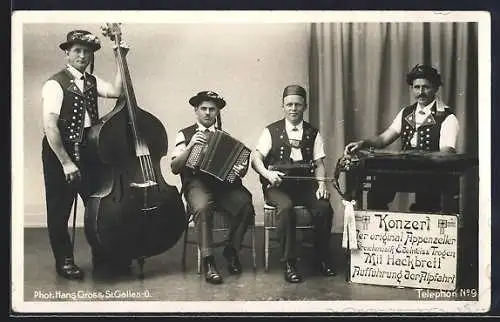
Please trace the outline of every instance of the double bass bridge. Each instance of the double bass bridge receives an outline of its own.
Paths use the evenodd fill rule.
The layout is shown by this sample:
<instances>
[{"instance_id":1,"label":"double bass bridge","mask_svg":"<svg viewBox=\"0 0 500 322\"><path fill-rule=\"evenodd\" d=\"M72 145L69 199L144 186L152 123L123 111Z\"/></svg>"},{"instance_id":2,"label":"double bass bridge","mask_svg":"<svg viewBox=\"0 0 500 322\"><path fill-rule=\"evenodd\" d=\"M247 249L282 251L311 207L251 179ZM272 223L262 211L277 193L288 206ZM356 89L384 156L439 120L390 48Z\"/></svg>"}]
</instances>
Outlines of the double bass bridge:
<instances>
[{"instance_id":1,"label":"double bass bridge","mask_svg":"<svg viewBox=\"0 0 500 322\"><path fill-rule=\"evenodd\" d=\"M159 186L157 182L151 180L147 180L143 182L131 182L129 187L143 190L136 196L142 195L142 207L139 209L142 216L148 216L157 214L159 207L158 205L151 205L151 201L155 199L150 198L152 192L151 188Z\"/></svg>"},{"instance_id":2,"label":"double bass bridge","mask_svg":"<svg viewBox=\"0 0 500 322\"><path fill-rule=\"evenodd\" d=\"M157 185L157 182L150 180L143 182L136 183L138 182L132 182L130 183L130 187L135 188L147 188L152 187Z\"/></svg>"},{"instance_id":3,"label":"double bass bridge","mask_svg":"<svg viewBox=\"0 0 500 322\"><path fill-rule=\"evenodd\" d=\"M140 209L142 215L145 216L149 215L154 212L156 213L155 211L160 207L156 206L151 206L153 207L148 207Z\"/></svg>"}]
</instances>

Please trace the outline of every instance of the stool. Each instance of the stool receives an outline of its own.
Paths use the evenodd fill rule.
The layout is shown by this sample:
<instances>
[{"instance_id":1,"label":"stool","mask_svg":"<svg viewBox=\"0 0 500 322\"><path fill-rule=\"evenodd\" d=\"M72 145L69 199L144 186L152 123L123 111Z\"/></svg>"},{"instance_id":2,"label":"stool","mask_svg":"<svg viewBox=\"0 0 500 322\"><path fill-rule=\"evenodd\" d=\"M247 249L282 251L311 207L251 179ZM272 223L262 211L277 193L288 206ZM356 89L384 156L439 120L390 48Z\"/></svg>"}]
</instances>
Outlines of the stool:
<instances>
[{"instance_id":1,"label":"stool","mask_svg":"<svg viewBox=\"0 0 500 322\"><path fill-rule=\"evenodd\" d=\"M272 206L268 204L264 204L264 231L265 235L264 248L264 255L265 271L268 271L269 262L270 240L271 242L270 234L271 230L276 229L279 222L276 207ZM293 207L293 211L294 211L296 215L297 221L296 229L301 231L306 230L312 230L313 226L311 223L311 216L308 210L305 206L298 205ZM313 246L309 243L305 243L306 246Z\"/></svg>"},{"instance_id":2,"label":"stool","mask_svg":"<svg viewBox=\"0 0 500 322\"><path fill-rule=\"evenodd\" d=\"M230 224L225 215L220 211L216 210L212 216L213 222L212 229L214 241L211 247L216 248L225 245L225 239L216 241L215 233L219 232L223 232L225 237L229 232L230 228ZM201 251L198 245L198 239L192 240L188 240L188 229L186 229L184 236L183 248L182 261L182 268L184 272L187 264L185 263L186 257L186 250L187 244L191 244L196 245L197 251L197 273L200 274L201 272ZM241 247L244 248L251 249L252 255L253 270L256 271L256 257L255 234L255 219L254 217L249 225L248 230L250 233L250 245L242 243ZM192 213L188 212L189 216L189 226L194 227L194 217Z\"/></svg>"}]
</instances>

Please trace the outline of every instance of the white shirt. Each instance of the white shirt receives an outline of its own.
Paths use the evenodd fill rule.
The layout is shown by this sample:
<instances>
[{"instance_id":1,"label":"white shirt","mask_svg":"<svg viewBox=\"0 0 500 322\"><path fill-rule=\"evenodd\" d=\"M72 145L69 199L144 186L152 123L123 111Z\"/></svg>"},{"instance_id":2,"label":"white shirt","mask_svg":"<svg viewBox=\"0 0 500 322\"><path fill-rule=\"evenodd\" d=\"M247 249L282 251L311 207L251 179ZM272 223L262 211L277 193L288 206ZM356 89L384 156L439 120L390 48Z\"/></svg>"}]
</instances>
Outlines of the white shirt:
<instances>
[{"instance_id":1,"label":"white shirt","mask_svg":"<svg viewBox=\"0 0 500 322\"><path fill-rule=\"evenodd\" d=\"M272 140L271 135L267 127L266 127L261 134L257 144L256 148L265 158L271 150L272 146ZM292 125L289 121L285 119L285 128L287 135L290 140L301 140L303 133L303 121L296 126ZM323 139L318 131L314 142L313 153L313 158L315 161L325 157ZM292 147L290 157L294 161L299 161L303 160L301 149ZM295 126L297 129L296 131L292 131Z\"/></svg>"},{"instance_id":2,"label":"white shirt","mask_svg":"<svg viewBox=\"0 0 500 322\"><path fill-rule=\"evenodd\" d=\"M187 146L187 143L184 135L182 131L179 131L176 136L175 141L175 147L172 153L172 159L178 157L182 152L186 150ZM201 123L197 122L198 127L196 131L201 131L203 132L208 129L209 131L214 132L216 131L215 124L214 124L208 128L207 128L203 125Z\"/></svg>"},{"instance_id":3,"label":"white shirt","mask_svg":"<svg viewBox=\"0 0 500 322\"><path fill-rule=\"evenodd\" d=\"M42 89L43 111L44 118L49 114L54 114L59 115L63 100L63 89L57 81L53 80L48 80L44 85ZM113 85L93 75L96 79L98 96L103 97L108 97L110 92L113 90ZM83 92L83 79L81 79L82 73L70 65L67 66L68 71L75 77L74 82L77 87ZM85 111L84 126L87 127L91 125L90 117L87 110Z\"/></svg>"},{"instance_id":4,"label":"white shirt","mask_svg":"<svg viewBox=\"0 0 500 322\"><path fill-rule=\"evenodd\" d=\"M449 114L442 123L440 131L440 135L439 148L448 147L456 148L456 143L459 130L459 125L458 120L454 114ZM431 113L431 109L434 103L437 103L436 108L439 112L448 107L442 101L435 99L429 104L423 107L418 103L415 112L415 119L416 129L420 126ZM389 128L393 129L395 131L400 135L401 133L402 115L404 107L396 116ZM417 143L417 130L414 134L410 142L413 148ZM424 113L420 113L421 110Z\"/></svg>"}]
</instances>

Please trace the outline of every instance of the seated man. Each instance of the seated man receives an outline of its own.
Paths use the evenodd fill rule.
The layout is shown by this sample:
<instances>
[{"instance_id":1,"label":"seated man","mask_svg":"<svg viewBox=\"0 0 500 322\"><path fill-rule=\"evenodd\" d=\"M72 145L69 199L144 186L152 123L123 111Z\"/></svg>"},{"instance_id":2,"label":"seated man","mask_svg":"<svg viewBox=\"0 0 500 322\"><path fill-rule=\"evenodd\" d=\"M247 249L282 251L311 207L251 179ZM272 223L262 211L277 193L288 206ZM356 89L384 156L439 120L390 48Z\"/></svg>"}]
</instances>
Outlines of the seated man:
<instances>
[{"instance_id":1,"label":"seated man","mask_svg":"<svg viewBox=\"0 0 500 322\"><path fill-rule=\"evenodd\" d=\"M336 275L330 264L329 238L331 234L333 211L329 201L329 192L325 183L318 178L325 176L323 141L317 129L303 120L303 114L306 108L306 90L299 85L290 85L285 88L283 94L283 107L285 118L268 125L262 133L252 157L252 166L259 175L262 182L265 202L277 208L277 215L279 219L278 230L281 252L281 260L284 264L284 277L286 281L293 283L301 282L302 278L296 267L296 218L292 208L296 205L306 206L311 213L315 239L315 264L320 273L326 276ZM304 180L284 180L285 174L279 171L269 170L269 165L301 163L310 162L315 163L315 174L318 179Z\"/></svg>"},{"instance_id":2,"label":"seated man","mask_svg":"<svg viewBox=\"0 0 500 322\"><path fill-rule=\"evenodd\" d=\"M416 100L414 104L403 108L398 114L390 126L383 133L372 139L368 139L350 143L345 147L345 153L350 154L359 149L370 148L381 149L394 142L397 138L401 137L402 150L407 152L411 150L433 152L456 153L456 144L459 128L458 120L449 107L435 96L442 83L441 77L435 68L424 65L416 65L407 75L406 80ZM388 210L388 203L392 201L396 192L392 189L388 189L379 175L379 180L374 182L367 198L368 208L382 210ZM416 196L416 202L411 207L411 211L423 211L436 212L440 210L440 193L429 187L424 191L417 191ZM418 180L417 177L411 180Z\"/></svg>"},{"instance_id":3,"label":"seated man","mask_svg":"<svg viewBox=\"0 0 500 322\"><path fill-rule=\"evenodd\" d=\"M191 98L189 102L194 108L196 123L179 131L176 138L176 146L173 152L171 165L172 173L181 175L182 188L189 210L193 215L198 236L199 245L203 259L203 267L206 281L213 284L220 284L223 280L217 269L212 247L212 234L211 230L214 210L221 210L230 217L230 230L228 240L223 253L228 262L229 274L239 274L242 270L238 255L245 234L249 225L254 219L255 214L251 194L242 184L241 179L246 173L248 167L236 169L239 174L239 178L233 184L223 183L206 173L196 172L185 166L191 150L195 144L205 144L207 140L206 132L212 132L216 130L216 119L219 115L220 111L226 104L225 100L215 93L210 91L204 91Z\"/></svg>"}]
</instances>

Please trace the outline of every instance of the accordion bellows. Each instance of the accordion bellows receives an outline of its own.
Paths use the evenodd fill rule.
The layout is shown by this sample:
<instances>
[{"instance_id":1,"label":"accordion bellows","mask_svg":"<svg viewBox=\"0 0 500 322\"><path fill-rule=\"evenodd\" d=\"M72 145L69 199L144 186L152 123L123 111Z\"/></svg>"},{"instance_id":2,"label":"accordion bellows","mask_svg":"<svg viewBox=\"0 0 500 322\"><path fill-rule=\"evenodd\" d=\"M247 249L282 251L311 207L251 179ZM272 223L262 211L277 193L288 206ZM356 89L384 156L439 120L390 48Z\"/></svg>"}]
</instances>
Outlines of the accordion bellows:
<instances>
[{"instance_id":1,"label":"accordion bellows","mask_svg":"<svg viewBox=\"0 0 500 322\"><path fill-rule=\"evenodd\" d=\"M238 165L247 166L251 151L241 142L223 131L217 130L208 134L207 144L203 145L197 144L193 146L186 162L186 166L194 170L206 173L218 179L219 181L233 183L237 177L234 167Z\"/></svg>"}]
</instances>

